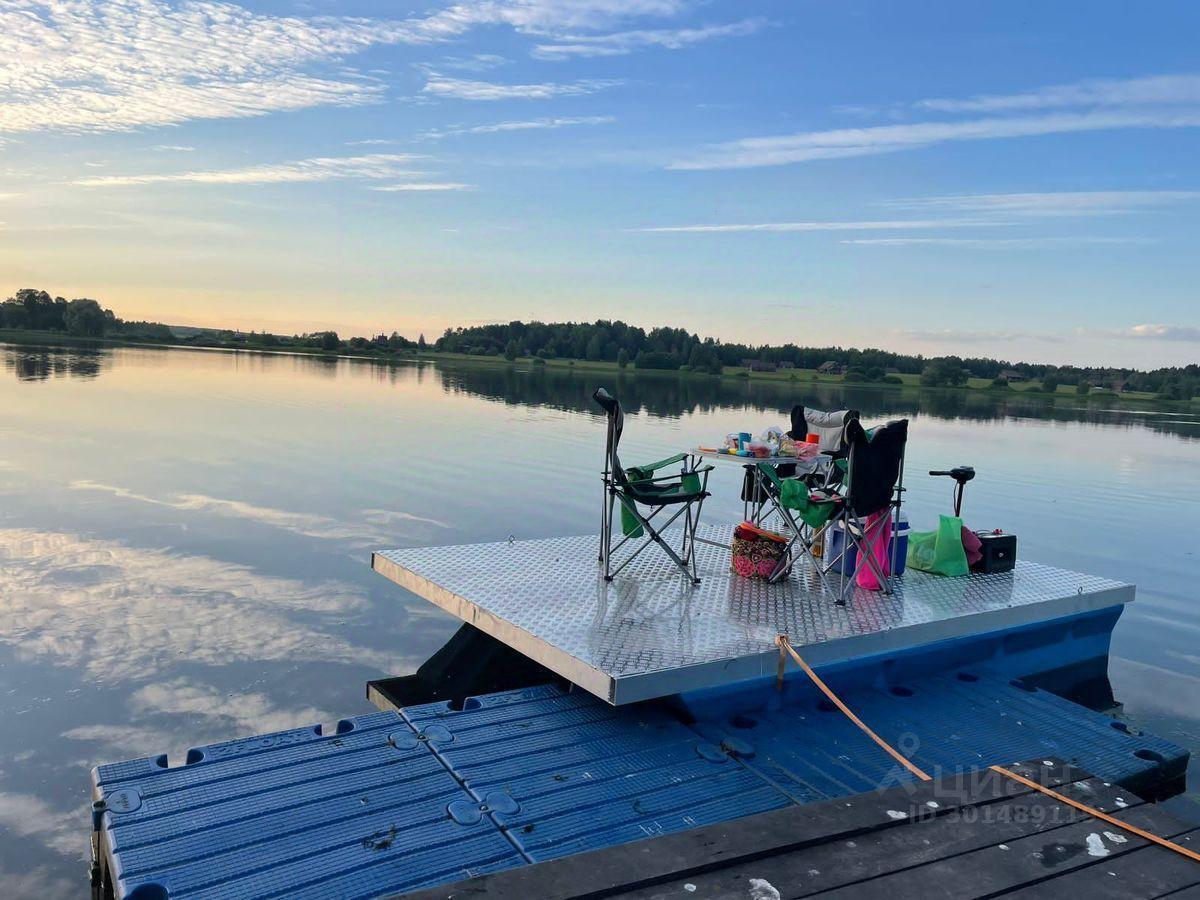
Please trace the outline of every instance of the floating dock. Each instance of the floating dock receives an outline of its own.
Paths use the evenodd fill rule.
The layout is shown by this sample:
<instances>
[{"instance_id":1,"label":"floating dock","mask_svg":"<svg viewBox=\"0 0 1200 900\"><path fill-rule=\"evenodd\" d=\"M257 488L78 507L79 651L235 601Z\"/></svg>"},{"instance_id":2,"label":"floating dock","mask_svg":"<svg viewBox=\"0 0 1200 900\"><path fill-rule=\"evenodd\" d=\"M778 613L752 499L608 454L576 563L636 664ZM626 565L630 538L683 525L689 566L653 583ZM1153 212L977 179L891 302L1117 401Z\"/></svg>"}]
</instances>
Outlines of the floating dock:
<instances>
[{"instance_id":1,"label":"floating dock","mask_svg":"<svg viewBox=\"0 0 1200 900\"><path fill-rule=\"evenodd\" d=\"M810 664L818 666L905 651L1095 613L1112 613L1107 636L1122 605L1135 599L1132 585L1023 561L1010 573L949 578L911 570L898 579L893 595L856 589L845 606L836 605L811 568L798 563L789 578L778 584L738 577L730 571L729 552L733 526L713 525L697 529L697 565L702 583L694 587L655 555L646 552L610 583L598 575L598 538L590 536L395 550L373 553L372 566L379 573L608 702L618 705L773 675L779 657L775 637L785 633ZM1071 662L1067 647L1058 646L1059 666Z\"/></svg>"},{"instance_id":2,"label":"floating dock","mask_svg":"<svg viewBox=\"0 0 1200 900\"><path fill-rule=\"evenodd\" d=\"M940 897L975 898L1015 895L1031 900L1085 895L1091 900L1162 897L1186 900L1200 896L1200 865L1134 836L1126 837L1071 807L988 770L966 778L948 778L876 791L851 798L782 809L649 840L603 849L406 894L407 900L563 900L580 897L661 900L830 897L895 899ZM1200 849L1200 829L1144 802L1127 791L1056 760L1033 760L1012 766L1012 770L1068 798L1111 813L1193 850Z\"/></svg>"},{"instance_id":3,"label":"floating dock","mask_svg":"<svg viewBox=\"0 0 1200 900\"><path fill-rule=\"evenodd\" d=\"M608 584L597 572L595 537L378 552L373 568L469 623L445 658L477 671L487 659L521 659L474 696L440 682L421 700L411 681L407 700L373 682L379 713L192 749L175 768L162 755L100 766L93 771L95 883L119 898L368 898L426 891L421 897L750 896L750 876L799 896L816 891L959 895L965 878L984 895L1049 883L1102 894L1151 863L1161 892L1192 889L1174 859L1160 865L1159 851L1069 809L1006 783L996 794L986 766L1032 760L1023 773L1173 837L1189 831L1141 802L1180 790L1188 751L1063 698L1105 679L1110 636L1132 586L1025 562L1010 573L949 579L909 571L892 596L857 591L840 607L802 565L781 585L744 580L728 574L728 526L701 529L700 586L693 586L649 556ZM886 755L794 667L777 678L781 632L850 708L937 783L924 783ZM968 823L966 813L1007 809L1008 821ZM500 691L494 684L527 676L540 680Z\"/></svg>"},{"instance_id":4,"label":"floating dock","mask_svg":"<svg viewBox=\"0 0 1200 900\"><path fill-rule=\"evenodd\" d=\"M457 709L444 702L347 719L332 734L310 727L193 749L183 767L167 768L165 758L147 758L99 767L94 772L101 856L119 898L372 897L440 884L777 810L913 784L913 776L893 762L806 684L794 681L779 697L772 688L747 694L725 712L700 719L673 703L654 703L615 708L585 693L545 686L470 698ZM879 684L844 691L843 699L929 773L961 775L990 763L1032 758L1061 758L1127 792L1151 794L1183 774L1188 753L1170 742L1135 732L1040 689L1029 690L980 673L964 670L888 686Z\"/></svg>"}]
</instances>

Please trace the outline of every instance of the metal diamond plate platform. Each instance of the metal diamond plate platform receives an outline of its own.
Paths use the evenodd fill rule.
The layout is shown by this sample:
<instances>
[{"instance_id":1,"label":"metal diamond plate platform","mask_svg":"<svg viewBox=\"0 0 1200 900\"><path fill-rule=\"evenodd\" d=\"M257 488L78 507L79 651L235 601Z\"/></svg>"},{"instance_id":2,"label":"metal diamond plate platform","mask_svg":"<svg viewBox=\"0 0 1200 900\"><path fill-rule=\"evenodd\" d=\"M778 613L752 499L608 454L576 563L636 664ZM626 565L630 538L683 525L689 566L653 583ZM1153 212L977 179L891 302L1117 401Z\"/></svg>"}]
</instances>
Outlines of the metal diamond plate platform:
<instances>
[{"instance_id":1,"label":"metal diamond plate platform","mask_svg":"<svg viewBox=\"0 0 1200 900\"><path fill-rule=\"evenodd\" d=\"M773 585L736 576L728 568L732 525L713 525L698 529L697 560L702 584L691 586L655 548L648 549L610 584L597 571L598 537L590 536L384 551L373 553L372 567L393 581L514 648L604 700L617 705L774 674L778 657L774 639L785 632L812 665L823 665L1073 615L1129 602L1135 594L1132 585L1027 562L1009 573L948 578L910 570L898 579L894 595L856 590L845 606L838 606L811 570L798 564L787 581Z\"/></svg>"}]
</instances>

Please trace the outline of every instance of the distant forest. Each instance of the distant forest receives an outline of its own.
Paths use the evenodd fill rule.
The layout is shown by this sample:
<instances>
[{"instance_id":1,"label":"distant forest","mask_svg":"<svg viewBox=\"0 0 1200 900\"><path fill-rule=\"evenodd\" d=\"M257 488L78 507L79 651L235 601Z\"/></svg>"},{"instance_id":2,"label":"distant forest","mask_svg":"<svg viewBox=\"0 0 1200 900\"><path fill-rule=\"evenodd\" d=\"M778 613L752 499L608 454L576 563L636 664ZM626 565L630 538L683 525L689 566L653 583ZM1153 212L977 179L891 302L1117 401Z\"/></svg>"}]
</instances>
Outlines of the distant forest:
<instances>
[{"instance_id":1,"label":"distant forest","mask_svg":"<svg viewBox=\"0 0 1200 900\"><path fill-rule=\"evenodd\" d=\"M1010 381L1037 381L1043 391L1055 391L1061 385L1076 385L1082 394L1091 389L1148 392L1164 399L1187 400L1200 395L1200 364L1143 371L1129 368L1057 366L974 357L927 357L873 349L742 344L701 337L684 329L663 327L648 330L619 321L598 320L592 323L514 322L449 329L430 346L422 334L415 342L396 333L343 339L333 330L288 336L260 332L174 327L160 323L123 320L88 297L69 300L35 289L22 289L0 304L0 329L60 332L80 337L109 337L125 340L203 346L298 350L382 356L432 351L544 362L555 358L614 363L622 368L682 371L718 375L733 369L745 372L760 368L818 370L842 376L847 381L900 382L899 375L919 375L921 384L929 386L964 385L969 377L988 379L999 387Z\"/></svg>"}]
</instances>

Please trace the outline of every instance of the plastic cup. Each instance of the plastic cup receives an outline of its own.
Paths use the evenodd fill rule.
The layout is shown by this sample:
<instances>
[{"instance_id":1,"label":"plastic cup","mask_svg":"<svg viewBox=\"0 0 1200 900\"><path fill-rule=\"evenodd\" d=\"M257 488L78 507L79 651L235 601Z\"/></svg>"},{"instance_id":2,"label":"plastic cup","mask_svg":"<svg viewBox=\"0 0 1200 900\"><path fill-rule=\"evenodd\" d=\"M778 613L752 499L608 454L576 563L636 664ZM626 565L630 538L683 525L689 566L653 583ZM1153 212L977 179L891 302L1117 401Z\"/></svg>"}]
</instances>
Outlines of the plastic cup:
<instances>
[{"instance_id":1,"label":"plastic cup","mask_svg":"<svg viewBox=\"0 0 1200 900\"><path fill-rule=\"evenodd\" d=\"M819 443L820 438L818 434L812 433L808 433L805 439L806 443Z\"/></svg>"}]
</instances>

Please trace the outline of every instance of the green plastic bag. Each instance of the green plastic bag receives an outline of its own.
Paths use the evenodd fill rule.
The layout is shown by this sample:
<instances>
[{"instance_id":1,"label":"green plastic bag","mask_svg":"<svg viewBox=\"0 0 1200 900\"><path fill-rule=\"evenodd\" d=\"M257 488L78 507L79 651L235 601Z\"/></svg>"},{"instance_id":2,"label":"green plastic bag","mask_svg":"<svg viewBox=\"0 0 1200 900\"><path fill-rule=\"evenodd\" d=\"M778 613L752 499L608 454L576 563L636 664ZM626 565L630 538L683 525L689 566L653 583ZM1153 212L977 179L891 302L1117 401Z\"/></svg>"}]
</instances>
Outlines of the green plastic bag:
<instances>
[{"instance_id":1,"label":"green plastic bag","mask_svg":"<svg viewBox=\"0 0 1200 900\"><path fill-rule=\"evenodd\" d=\"M925 532L914 532L909 535L906 562L910 568L947 576L959 576L968 574L967 558L962 542L962 518L940 514L938 530Z\"/></svg>"}]
</instances>

